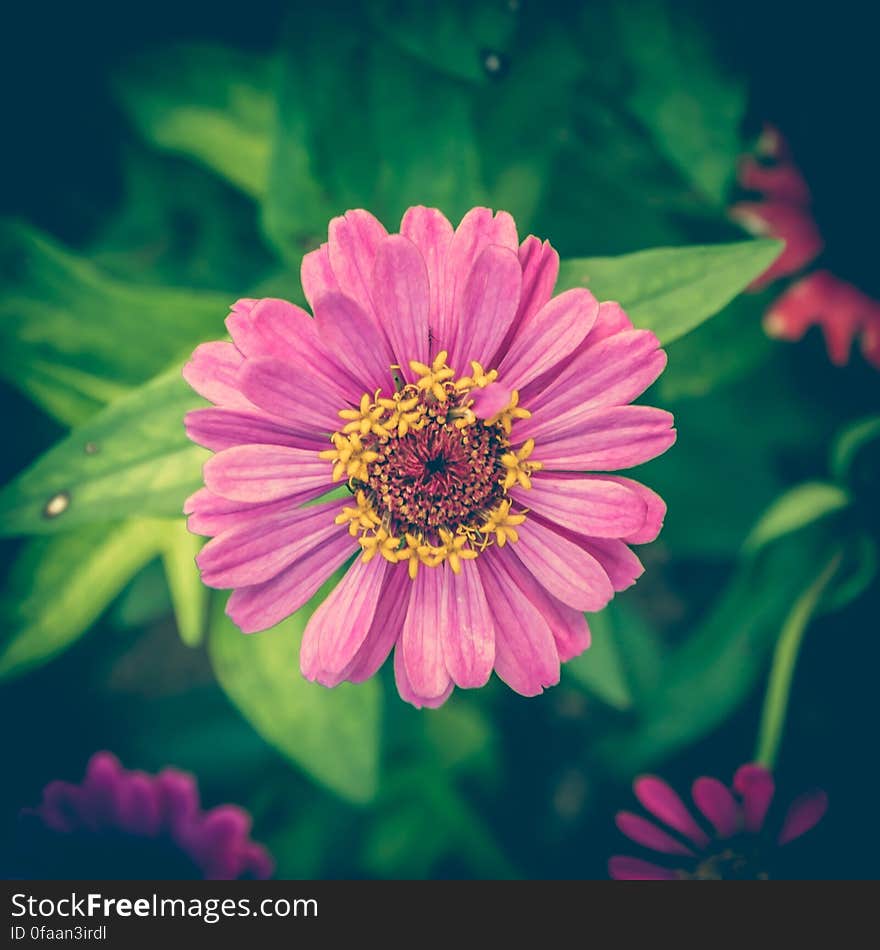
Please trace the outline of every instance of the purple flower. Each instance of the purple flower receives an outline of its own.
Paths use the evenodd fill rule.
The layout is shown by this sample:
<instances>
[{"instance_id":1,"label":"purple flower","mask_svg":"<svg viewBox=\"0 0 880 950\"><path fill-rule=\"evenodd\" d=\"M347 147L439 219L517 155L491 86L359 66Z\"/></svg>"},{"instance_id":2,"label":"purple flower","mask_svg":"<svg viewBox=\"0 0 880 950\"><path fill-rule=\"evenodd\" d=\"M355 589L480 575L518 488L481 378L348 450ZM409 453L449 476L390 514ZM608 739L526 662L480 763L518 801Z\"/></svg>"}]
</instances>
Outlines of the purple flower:
<instances>
[{"instance_id":1,"label":"purple flower","mask_svg":"<svg viewBox=\"0 0 880 950\"><path fill-rule=\"evenodd\" d=\"M110 752L98 752L90 759L83 782L78 785L63 781L51 781L44 789L40 806L22 813L19 829L18 854L12 876L48 879L179 879L183 878L228 879L265 879L272 875L273 863L265 848L250 839L250 815L236 805L222 805L207 811L201 810L195 777L168 767L156 775L126 770Z\"/></svg>"},{"instance_id":2,"label":"purple flower","mask_svg":"<svg viewBox=\"0 0 880 950\"><path fill-rule=\"evenodd\" d=\"M558 682L561 663L587 649L590 635L583 612L600 610L644 571L629 545L653 540L661 528L666 506L655 493L629 478L594 474L636 466L664 452L676 439L669 412L630 403L658 377L667 360L654 334L634 328L617 303L600 303L581 287L553 296L559 257L550 245L530 236L520 244L512 216L475 207L455 229L439 211L414 206L403 217L400 233L390 235L374 217L360 209L330 221L328 242L302 260L302 284L315 316L281 299L239 300L227 322L233 341L202 344L183 371L191 386L215 405L187 414L189 437L217 454L204 466L205 485L185 505L191 531L213 537L197 559L206 585L234 589L226 611L245 633L269 628L300 608L337 569L351 563L342 580L314 613L302 639L301 666L304 676L328 686L372 677L394 648L394 667L400 696L417 706L439 706L455 687L480 687L494 670L512 689L529 697ZM343 499L319 500L341 482L351 493Z\"/></svg>"},{"instance_id":3,"label":"purple flower","mask_svg":"<svg viewBox=\"0 0 880 950\"><path fill-rule=\"evenodd\" d=\"M822 818L827 808L827 797L824 791L814 790L803 794L790 805L780 827L774 827L766 820L776 788L772 774L761 765L747 764L736 770L732 790L715 778L701 776L692 785L692 798L702 820L698 821L674 790L661 779L651 776L640 777L634 784L635 795L642 805L663 827L635 813L620 811L615 818L621 832L637 844L660 855L657 863L636 857L616 856L609 860L610 877L621 880L746 879L767 878L775 849L788 844L812 829Z\"/></svg>"}]
</instances>

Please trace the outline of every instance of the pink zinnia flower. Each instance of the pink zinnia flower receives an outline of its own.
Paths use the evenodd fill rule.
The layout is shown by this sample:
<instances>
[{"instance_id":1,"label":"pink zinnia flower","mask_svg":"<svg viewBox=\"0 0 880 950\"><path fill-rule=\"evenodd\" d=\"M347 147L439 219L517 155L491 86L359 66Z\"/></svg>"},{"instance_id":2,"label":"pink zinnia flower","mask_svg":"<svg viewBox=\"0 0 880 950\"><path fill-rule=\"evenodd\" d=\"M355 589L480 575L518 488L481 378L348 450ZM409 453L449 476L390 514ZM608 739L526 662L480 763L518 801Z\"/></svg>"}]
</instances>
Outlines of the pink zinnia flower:
<instances>
[{"instance_id":1,"label":"pink zinnia flower","mask_svg":"<svg viewBox=\"0 0 880 950\"><path fill-rule=\"evenodd\" d=\"M18 861L12 875L48 879L67 878L176 879L193 876L208 879L267 879L273 872L273 862L264 848L250 840L250 815L235 805L223 805L204 812L200 806L197 783L192 775L169 768L155 775L125 770L110 752L98 752L90 759L82 784L54 781L45 786L39 807L24 811L19 828Z\"/></svg>"},{"instance_id":2,"label":"pink zinnia flower","mask_svg":"<svg viewBox=\"0 0 880 950\"><path fill-rule=\"evenodd\" d=\"M736 770L732 790L715 778L701 776L692 785L692 798L702 820L698 821L674 790L660 779L652 776L641 777L633 784L637 799L664 827L634 813L622 811L617 814L616 823L621 832L637 844L661 855L658 863L634 857L616 856L609 860L610 877L621 880L753 879L768 877L774 850L788 844L812 829L822 818L827 808L827 796L821 789L805 793L791 804L780 826L768 827L767 816L776 788L771 772L759 765L747 764Z\"/></svg>"},{"instance_id":3,"label":"pink zinnia flower","mask_svg":"<svg viewBox=\"0 0 880 950\"><path fill-rule=\"evenodd\" d=\"M759 144L762 154L776 162L768 167L750 155L741 159L737 179L743 188L761 195L761 201L741 201L731 208L731 215L750 232L779 238L785 242L783 250L771 266L751 284L751 290L759 290L779 279L797 274L816 260L825 246L813 215L809 188L792 158L788 146L777 130L767 127ZM862 351L866 360L880 369L880 303L827 270L819 270L797 279L771 306L764 319L764 329L770 337L794 341L801 339L812 324L822 327L830 360L836 365L846 365L853 341L860 333Z\"/></svg>"},{"instance_id":4,"label":"pink zinnia flower","mask_svg":"<svg viewBox=\"0 0 880 950\"><path fill-rule=\"evenodd\" d=\"M328 242L302 260L302 284L315 316L283 300L240 300L226 322L234 342L201 345L183 371L191 386L216 405L187 414L189 437L217 453L205 466L205 486L186 502L191 531L214 536L197 559L206 585L234 589L226 611L245 633L269 628L301 607L336 570L351 562L343 578L309 620L300 653L303 675L328 686L370 678L393 650L399 694L416 706L439 706L454 688L485 685L493 669L515 691L530 696L559 681L560 665L590 645L584 611L598 611L644 571L628 544L652 541L660 530L666 507L656 494L630 478L593 474L638 465L665 451L676 439L669 412L629 403L655 380L667 361L654 334L634 328L617 303L598 303L586 288L553 295L559 257L550 245L530 236L520 245L512 216L476 207L454 228L439 211L414 206L393 235L365 210L352 211L330 222ZM346 498L316 501L341 483L350 489Z\"/></svg>"}]
</instances>

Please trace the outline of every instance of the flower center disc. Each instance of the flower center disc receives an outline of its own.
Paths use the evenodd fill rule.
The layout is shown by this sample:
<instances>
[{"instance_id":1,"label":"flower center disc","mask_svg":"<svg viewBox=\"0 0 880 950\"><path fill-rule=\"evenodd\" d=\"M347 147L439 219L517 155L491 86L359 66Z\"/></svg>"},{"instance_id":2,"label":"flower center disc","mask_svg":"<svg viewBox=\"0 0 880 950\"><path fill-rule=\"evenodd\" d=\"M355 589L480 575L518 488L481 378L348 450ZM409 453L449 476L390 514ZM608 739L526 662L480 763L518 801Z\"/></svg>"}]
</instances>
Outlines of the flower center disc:
<instances>
[{"instance_id":1,"label":"flower center disc","mask_svg":"<svg viewBox=\"0 0 880 950\"><path fill-rule=\"evenodd\" d=\"M531 473L541 466L528 460L535 443L528 439L518 451L512 451L509 438L513 422L530 414L518 406L518 393L512 393L509 406L490 419L478 419L473 410L473 391L491 385L497 377L496 371L484 372L479 363L472 363L472 375L455 380L442 351L429 366L416 362L409 363L416 378L389 398L364 394L358 409L344 409L338 414L347 422L332 438L334 447L320 454L334 463L333 480L347 477L356 504L345 507L335 521L348 524L351 535L360 539L365 561L379 554L392 563L408 560L410 577L415 577L420 563L433 568L448 560L454 573L461 571L461 561L474 558L489 545L518 541L517 527L525 520L525 512L512 511L508 490L516 484L529 489Z\"/></svg>"},{"instance_id":2,"label":"flower center disc","mask_svg":"<svg viewBox=\"0 0 880 950\"><path fill-rule=\"evenodd\" d=\"M442 527L454 532L460 527L480 527L487 514L504 496L502 485L505 469L500 460L506 448L494 426L488 426L479 420L458 429L446 412L453 408L451 401L427 409L423 427L402 436L395 435L375 447L380 457L370 465L366 487L390 516L393 524L404 531L421 531L432 537ZM435 543L440 538L430 537Z\"/></svg>"}]
</instances>

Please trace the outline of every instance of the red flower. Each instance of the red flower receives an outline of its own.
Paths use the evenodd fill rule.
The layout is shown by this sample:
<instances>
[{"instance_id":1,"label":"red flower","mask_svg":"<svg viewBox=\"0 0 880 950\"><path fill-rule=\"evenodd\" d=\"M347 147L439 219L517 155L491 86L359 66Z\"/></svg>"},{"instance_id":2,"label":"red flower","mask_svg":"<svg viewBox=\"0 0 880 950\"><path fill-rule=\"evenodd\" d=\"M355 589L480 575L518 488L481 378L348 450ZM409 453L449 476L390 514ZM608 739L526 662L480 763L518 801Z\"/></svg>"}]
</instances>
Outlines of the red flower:
<instances>
[{"instance_id":1,"label":"red flower","mask_svg":"<svg viewBox=\"0 0 880 950\"><path fill-rule=\"evenodd\" d=\"M784 249L771 266L752 283L750 289L759 290L775 281L798 273L815 261L824 248L824 242L813 215L809 187L791 157L788 146L777 130L767 127L759 143L760 153L775 162L771 165L763 164L752 156L744 156L738 168L738 182L744 189L761 195L760 200L738 202L730 210L731 216L752 233L779 238L785 242ZM853 340L860 334L863 356L880 369L880 304L851 284L823 269L799 278L772 304L764 319L764 330L772 337L793 341L801 338L812 324L822 327L830 360L836 365L847 364Z\"/></svg>"}]
</instances>

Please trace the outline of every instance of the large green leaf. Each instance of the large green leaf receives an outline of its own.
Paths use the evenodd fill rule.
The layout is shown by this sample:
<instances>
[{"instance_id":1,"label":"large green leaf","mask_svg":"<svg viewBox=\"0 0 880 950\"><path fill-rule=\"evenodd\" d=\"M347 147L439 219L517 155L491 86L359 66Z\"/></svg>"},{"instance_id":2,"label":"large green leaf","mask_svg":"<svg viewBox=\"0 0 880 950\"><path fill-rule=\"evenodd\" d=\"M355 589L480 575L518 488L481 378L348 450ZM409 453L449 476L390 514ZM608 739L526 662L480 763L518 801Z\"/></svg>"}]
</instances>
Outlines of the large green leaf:
<instances>
[{"instance_id":1,"label":"large green leaf","mask_svg":"<svg viewBox=\"0 0 880 950\"><path fill-rule=\"evenodd\" d=\"M68 529L83 523L146 515L179 516L186 496L201 485L201 466L209 453L187 441L182 420L187 410L203 404L182 379L178 366L105 408L56 445L0 492L0 534L44 534Z\"/></svg>"},{"instance_id":2,"label":"large green leaf","mask_svg":"<svg viewBox=\"0 0 880 950\"><path fill-rule=\"evenodd\" d=\"M275 104L273 95L275 62L265 55L205 44L180 44L129 62L117 82L118 95L128 114L148 141L162 148L194 158L255 198L264 195L267 187Z\"/></svg>"},{"instance_id":3,"label":"large green leaf","mask_svg":"<svg viewBox=\"0 0 880 950\"><path fill-rule=\"evenodd\" d=\"M585 258L564 260L561 265L557 292L574 287L587 286L600 300L610 299L620 302L636 326L653 330L665 345L689 332L719 311L770 265L781 249L781 243L773 240L759 240L725 244L670 248L657 248L611 258Z\"/></svg>"},{"instance_id":4,"label":"large green leaf","mask_svg":"<svg viewBox=\"0 0 880 950\"><path fill-rule=\"evenodd\" d=\"M223 598L217 597L209 632L209 653L218 679L225 692L262 737L312 777L346 799L362 804L374 798L378 786L381 691L376 678L359 685L343 684L331 690L305 680L300 673L298 658L300 642L308 618L327 593L327 584L303 609L271 630L249 636L241 633L223 611Z\"/></svg>"},{"instance_id":5,"label":"large green leaf","mask_svg":"<svg viewBox=\"0 0 880 950\"><path fill-rule=\"evenodd\" d=\"M588 650L568 663L563 668L566 676L572 676L589 691L608 704L618 709L626 709L632 705L632 694L625 672L619 646L614 637L613 623L606 610L589 617L592 643Z\"/></svg>"},{"instance_id":6,"label":"large green leaf","mask_svg":"<svg viewBox=\"0 0 880 950\"><path fill-rule=\"evenodd\" d=\"M128 284L109 278L89 262L75 256L29 228L9 223L0 226L0 251L6 260L7 289L0 304L0 374L60 420L71 425L82 421L102 405L117 398L130 387L143 383L169 364L187 347L217 334L230 302L225 295Z\"/></svg>"},{"instance_id":7,"label":"large green leaf","mask_svg":"<svg viewBox=\"0 0 880 950\"><path fill-rule=\"evenodd\" d=\"M4 629L0 639L0 678L21 673L48 660L68 647L90 627L133 574L154 557L162 545L168 530L168 522L149 519L134 519L129 522L87 526L55 537L28 541L14 563L6 583L0 608Z\"/></svg>"}]
</instances>

